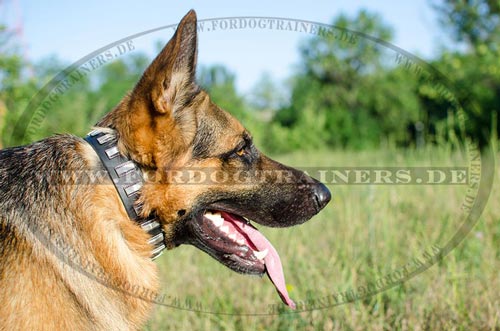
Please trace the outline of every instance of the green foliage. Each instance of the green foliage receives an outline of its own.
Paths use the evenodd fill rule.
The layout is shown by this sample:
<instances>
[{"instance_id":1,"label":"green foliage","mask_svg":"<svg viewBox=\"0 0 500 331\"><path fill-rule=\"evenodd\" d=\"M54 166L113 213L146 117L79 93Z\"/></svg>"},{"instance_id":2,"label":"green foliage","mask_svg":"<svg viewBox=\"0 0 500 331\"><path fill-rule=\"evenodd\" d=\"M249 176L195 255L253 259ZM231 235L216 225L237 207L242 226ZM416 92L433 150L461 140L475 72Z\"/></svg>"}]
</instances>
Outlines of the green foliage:
<instances>
[{"instance_id":1,"label":"green foliage","mask_svg":"<svg viewBox=\"0 0 500 331\"><path fill-rule=\"evenodd\" d=\"M385 64L386 50L380 45L352 31L361 31L366 34L382 40L390 41L392 34L391 29L383 23L379 16L362 11L352 19L342 15L333 21L333 26L337 27L332 34L320 34L306 41L301 48L301 69L294 77L292 84L291 101L289 105L279 110L274 118L267 142L267 146L270 150L287 151L298 149L316 149L324 146L345 148L349 147L358 149L372 147L388 142L406 144L409 140L407 126L418 118L419 106L416 94L415 78L403 70L391 68Z\"/></svg>"},{"instance_id":2,"label":"green foliage","mask_svg":"<svg viewBox=\"0 0 500 331\"><path fill-rule=\"evenodd\" d=\"M495 0L485 0L455 1L443 0L441 5L436 5L444 29L450 30L455 41L464 43L466 47L465 51L445 51L434 63L441 71L446 73L456 87L456 96L463 105L467 118L467 133L478 140L482 144L486 144L493 138L498 137L500 122L498 116L500 109L500 64L499 60L500 56L500 3Z\"/></svg>"},{"instance_id":3,"label":"green foliage","mask_svg":"<svg viewBox=\"0 0 500 331\"><path fill-rule=\"evenodd\" d=\"M201 87L209 93L213 101L218 104L221 108L231 112L234 116L243 121L249 118L250 114L249 113L244 99L237 93L235 85L235 75L227 68L221 65L216 65L209 67L199 67L197 80Z\"/></svg>"},{"instance_id":4,"label":"green foliage","mask_svg":"<svg viewBox=\"0 0 500 331\"><path fill-rule=\"evenodd\" d=\"M214 65L209 67L205 66L201 66L198 70L198 75L197 80L199 84L204 90L208 92L213 102L217 104L221 108L229 112L243 123L248 130L253 134L254 140L260 144L263 137L262 133L265 129L265 123L262 122L247 101L243 97L239 95L236 89L236 76L227 68L221 65Z\"/></svg>"},{"instance_id":5,"label":"green foliage","mask_svg":"<svg viewBox=\"0 0 500 331\"><path fill-rule=\"evenodd\" d=\"M81 77L69 88L61 92L54 93L56 97L43 114L42 121L32 126L35 130L27 137L30 141L37 140L56 133L71 133L79 135L85 135L96 121L113 108L128 91L132 89L150 60L145 55L135 54L123 59L119 59L103 66L90 75ZM25 128L25 126L16 126L22 121L31 121L35 116L36 107L28 107L30 101L35 100L36 94L43 90L54 77L62 72L66 65L57 59L52 57L42 60L33 66L23 62L21 55L15 54L6 60L0 62L0 67L4 81L0 93L0 99L6 104L5 126L2 132L2 141L11 145L18 145L26 142L26 130L12 130L16 128ZM70 77L71 73L61 78L56 86L61 86L61 81ZM34 103L36 105L51 98L47 97ZM23 68L28 68L33 72L23 72ZM38 83L34 84L35 78L31 77L36 77Z\"/></svg>"},{"instance_id":6,"label":"green foliage","mask_svg":"<svg viewBox=\"0 0 500 331\"><path fill-rule=\"evenodd\" d=\"M250 98L249 102L250 102L251 107L257 111L261 112L263 117L266 118L266 116L271 115L285 103L286 97L282 88L275 82L270 74L266 72L264 72L259 79L251 92Z\"/></svg>"},{"instance_id":7,"label":"green foliage","mask_svg":"<svg viewBox=\"0 0 500 331\"><path fill-rule=\"evenodd\" d=\"M425 143L458 145L465 134L485 142L499 134L500 74L500 10L497 2L488 0L456 1L443 0L436 8L443 26L456 39L467 46L459 50L447 50L431 61L432 66L445 75L441 79L464 109L466 126L462 128L456 105L444 96L434 80L410 70L401 63L395 63L393 54L378 41L391 42L393 31L379 15L363 11L352 17L340 15L332 21L334 28L325 30L303 41L299 49L300 61L297 71L290 77L286 86L279 85L268 75L264 74L250 94L244 97L236 90L236 75L223 65L203 66L198 71L199 84L209 92L214 102L240 119L253 134L258 145L268 152L282 153L303 149L341 148L366 149L382 146L420 146ZM144 55L135 53L108 63L84 77L58 97L51 105L34 133L26 139L23 129L34 114L26 114L26 108L37 92L64 68L65 64L53 57L33 63L25 61L5 27L0 27L0 119L1 145L15 145L61 132L69 132L82 135L105 113L111 110L135 83L150 60Z\"/></svg>"},{"instance_id":8,"label":"green foliage","mask_svg":"<svg viewBox=\"0 0 500 331\"><path fill-rule=\"evenodd\" d=\"M487 44L493 50L499 50L500 32L500 2L496 0L441 0L440 3L434 5L434 7L440 15L439 19L444 28L450 31L453 38L457 41L466 43L470 48L477 48Z\"/></svg>"},{"instance_id":9,"label":"green foliage","mask_svg":"<svg viewBox=\"0 0 500 331\"><path fill-rule=\"evenodd\" d=\"M22 58L19 54L19 50L14 42L10 33L5 26L0 26L0 134L0 148L5 144L6 137L15 134L11 130L17 121L22 110L27 104L32 95L35 93L38 87L33 80L29 80L25 78L28 70L33 69Z\"/></svg>"}]
</instances>

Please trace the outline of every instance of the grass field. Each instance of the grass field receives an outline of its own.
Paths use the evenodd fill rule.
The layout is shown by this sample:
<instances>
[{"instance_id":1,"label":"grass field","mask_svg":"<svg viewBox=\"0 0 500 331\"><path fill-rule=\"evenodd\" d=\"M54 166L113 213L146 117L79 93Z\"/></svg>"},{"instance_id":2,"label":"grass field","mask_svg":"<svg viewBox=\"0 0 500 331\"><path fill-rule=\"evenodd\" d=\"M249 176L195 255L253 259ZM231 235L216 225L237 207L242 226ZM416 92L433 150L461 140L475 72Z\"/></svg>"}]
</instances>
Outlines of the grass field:
<instances>
[{"instance_id":1,"label":"grass field","mask_svg":"<svg viewBox=\"0 0 500 331\"><path fill-rule=\"evenodd\" d=\"M450 254L426 271L384 292L330 308L316 309L305 312L264 315L281 302L269 280L239 275L222 266L200 251L190 246L183 246L162 256L159 260L165 302L184 309L158 306L145 330L500 330L500 205L500 191L498 185L494 184L488 205L479 222L462 242ZM334 197L325 210L307 223L293 228L276 230L258 226L280 252L291 297L299 302L299 308L325 307L325 299L343 294L346 299L349 289L359 289L399 270L413 261L425 259L425 252L432 254L433 245L442 246L455 234L463 220L461 206L468 187L464 185L329 185ZM328 152L300 153L278 157L280 161L300 167L315 166L355 167L372 166L468 166L468 160L465 155L442 148L419 151ZM212 312L208 313L192 312L189 308ZM495 168L497 178L500 172Z\"/></svg>"}]
</instances>

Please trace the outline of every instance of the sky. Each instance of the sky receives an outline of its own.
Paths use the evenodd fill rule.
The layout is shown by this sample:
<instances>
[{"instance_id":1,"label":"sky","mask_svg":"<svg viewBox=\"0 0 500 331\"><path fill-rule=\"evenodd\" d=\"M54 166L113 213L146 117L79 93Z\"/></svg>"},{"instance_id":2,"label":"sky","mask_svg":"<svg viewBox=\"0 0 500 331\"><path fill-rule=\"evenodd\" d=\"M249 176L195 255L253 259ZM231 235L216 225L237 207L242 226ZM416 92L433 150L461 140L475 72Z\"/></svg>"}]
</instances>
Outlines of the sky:
<instances>
[{"instance_id":1,"label":"sky","mask_svg":"<svg viewBox=\"0 0 500 331\"><path fill-rule=\"evenodd\" d=\"M397 1L342 0L338 1L267 1L259 0L238 2L217 0L205 1L168 1L164 0L132 1L74 1L52 0L48 1L20 0L0 0L0 22L6 22L11 27L22 27L20 35L24 55L27 59L35 61L55 55L66 63L73 63L104 46L133 34L176 23L191 9L196 9L198 19L253 16L290 18L323 23L331 23L333 18L341 13L353 16L362 8L381 14L385 23L394 29L394 44L414 54L428 59L438 52L444 42L444 38L429 0ZM292 74L299 60L298 46L311 35L305 32L285 31L277 29L234 29L212 26L208 21L205 30L199 33L199 63L203 65L222 64L237 74L237 88L243 93L250 92L265 71L276 81L283 81ZM133 40L133 52L145 52L153 57L160 42L166 42L173 34L173 29L164 29Z\"/></svg>"}]
</instances>

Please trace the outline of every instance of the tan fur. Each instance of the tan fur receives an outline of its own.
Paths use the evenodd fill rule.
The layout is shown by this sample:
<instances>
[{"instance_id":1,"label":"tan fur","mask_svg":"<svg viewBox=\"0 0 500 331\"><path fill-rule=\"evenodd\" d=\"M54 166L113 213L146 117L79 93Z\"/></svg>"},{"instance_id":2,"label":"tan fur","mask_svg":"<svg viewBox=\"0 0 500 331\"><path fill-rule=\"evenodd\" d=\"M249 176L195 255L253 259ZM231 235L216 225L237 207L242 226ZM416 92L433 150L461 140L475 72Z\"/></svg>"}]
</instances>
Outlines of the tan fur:
<instances>
[{"instance_id":1,"label":"tan fur","mask_svg":"<svg viewBox=\"0 0 500 331\"><path fill-rule=\"evenodd\" d=\"M107 174L100 174L92 185L65 179L59 172L102 168L101 162L91 146L81 139L73 136L57 136L18 149L0 151L0 330L137 330L144 324L153 307L152 299L160 292L157 267L150 257L152 247L148 244L149 234L129 218L116 190ZM303 177L302 173L271 160L258 152L250 142L250 135L236 119L213 103L207 93L199 89L194 80L196 61L196 15L192 10L182 20L174 36L146 70L134 89L95 126L117 137L119 152L135 161L146 178L138 202L142 207L142 217L154 213L165 234L165 244L169 249L188 242L185 238L196 220L196 210L207 209L228 196L258 217L257 223L274 226L288 226L305 222L331 199L320 183ZM246 184L233 179L243 167L259 170L271 169L291 172L299 185L292 187L259 182L255 176ZM222 184L179 184L172 180L171 174L179 169L185 171L202 169L223 171L235 181ZM241 157L236 152L244 143L246 147ZM25 182L12 181L18 176ZM325 194L318 198L318 190Z\"/></svg>"},{"instance_id":2,"label":"tan fur","mask_svg":"<svg viewBox=\"0 0 500 331\"><path fill-rule=\"evenodd\" d=\"M63 209L74 210L80 217L76 220L60 220L59 216L46 220L46 226L38 233L47 237L51 234L56 234L50 241L60 240L72 250L64 253L69 256L63 257L50 253L36 235L25 229L14 230L18 254L2 257L2 262L10 267L0 272L3 290L0 290L0 330L126 330L139 329L145 322L152 308L152 303L132 290L138 288L149 294L159 293L159 284L156 264L149 258L152 248L147 242L149 235L129 219L113 185L107 178L107 184L84 187L78 184L65 186L62 194L66 196L67 206L59 206ZM187 144L194 131L181 135L182 128L176 126L172 114L159 117L152 113L141 92L137 92L127 95L120 103L98 126L120 135L119 148L122 153L131 157L146 168L187 153ZM182 101L182 90L190 79L181 73L174 74L170 83L175 90L170 89L161 95L162 100L171 99L164 110L177 108ZM75 151L84 159L89 169L95 168L100 162L92 148L83 142L75 146ZM192 12L181 25L196 22L196 18ZM164 68L161 76L166 77L173 69ZM163 54L168 58L176 58L176 53ZM169 135L169 143L164 145L165 135Z\"/></svg>"}]
</instances>

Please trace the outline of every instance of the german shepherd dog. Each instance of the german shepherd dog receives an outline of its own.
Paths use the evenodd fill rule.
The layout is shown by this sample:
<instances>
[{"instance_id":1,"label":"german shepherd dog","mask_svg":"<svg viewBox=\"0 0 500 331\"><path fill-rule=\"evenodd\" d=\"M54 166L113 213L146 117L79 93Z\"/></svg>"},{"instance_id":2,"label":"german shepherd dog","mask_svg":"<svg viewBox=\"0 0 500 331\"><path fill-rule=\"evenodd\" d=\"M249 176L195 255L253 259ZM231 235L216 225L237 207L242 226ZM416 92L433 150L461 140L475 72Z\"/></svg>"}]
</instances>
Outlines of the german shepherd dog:
<instances>
[{"instance_id":1,"label":"german shepherd dog","mask_svg":"<svg viewBox=\"0 0 500 331\"><path fill-rule=\"evenodd\" d=\"M151 258L164 248L171 249L182 244L194 245L234 271L245 274L268 275L285 304L293 307L293 301L288 297L277 251L249 221L272 227L287 227L305 222L320 211L330 201L330 193L324 185L300 171L275 162L259 152L252 142L252 136L235 118L212 102L208 94L194 82L197 51L197 21L195 11L190 11L181 21L173 37L146 70L134 88L102 119L85 139L69 135L57 135L26 146L5 149L0 152L0 330L136 330L144 324L153 306L153 300L144 299L144 293L159 293L158 268ZM116 172L140 173L141 182L127 187L117 185ZM90 169L99 174L97 183L83 184L79 177L66 174L83 173ZM111 170L105 163L117 155L124 163ZM111 143L104 153L98 148ZM125 187L126 195L118 191Z\"/></svg>"}]
</instances>

